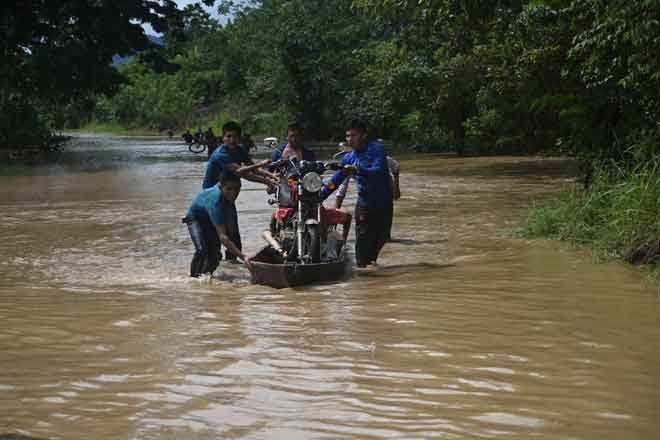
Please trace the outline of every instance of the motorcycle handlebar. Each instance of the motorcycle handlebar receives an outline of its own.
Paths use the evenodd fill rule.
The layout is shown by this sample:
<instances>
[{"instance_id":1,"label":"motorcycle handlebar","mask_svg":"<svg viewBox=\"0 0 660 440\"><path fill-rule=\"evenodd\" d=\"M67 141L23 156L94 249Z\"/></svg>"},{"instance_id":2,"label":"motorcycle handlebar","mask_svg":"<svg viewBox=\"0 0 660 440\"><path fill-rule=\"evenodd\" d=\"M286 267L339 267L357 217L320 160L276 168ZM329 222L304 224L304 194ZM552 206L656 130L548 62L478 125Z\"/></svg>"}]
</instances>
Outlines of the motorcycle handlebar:
<instances>
[{"instance_id":1,"label":"motorcycle handlebar","mask_svg":"<svg viewBox=\"0 0 660 440\"><path fill-rule=\"evenodd\" d=\"M300 161L288 158L286 159L281 159L271 163L268 167L268 171L279 171L285 168L290 164L291 164L297 168L304 168L307 164L311 163L315 163L315 168L320 171L330 170L334 171L338 170L342 167L338 162L334 161L327 162L317 161Z\"/></svg>"},{"instance_id":2,"label":"motorcycle handlebar","mask_svg":"<svg viewBox=\"0 0 660 440\"><path fill-rule=\"evenodd\" d=\"M341 163L336 162L332 161L334 162L329 162L324 164L326 169L334 171L336 171L342 168L340 164Z\"/></svg>"}]
</instances>

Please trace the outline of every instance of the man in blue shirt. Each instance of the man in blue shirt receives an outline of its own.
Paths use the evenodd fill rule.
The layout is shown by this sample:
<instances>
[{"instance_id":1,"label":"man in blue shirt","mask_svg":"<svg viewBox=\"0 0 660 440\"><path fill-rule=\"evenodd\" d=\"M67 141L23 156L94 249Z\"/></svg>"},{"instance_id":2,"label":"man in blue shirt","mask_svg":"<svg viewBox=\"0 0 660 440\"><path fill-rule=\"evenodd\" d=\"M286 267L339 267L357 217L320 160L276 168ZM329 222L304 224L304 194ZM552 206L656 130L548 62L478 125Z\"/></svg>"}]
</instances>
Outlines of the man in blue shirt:
<instances>
[{"instance_id":1,"label":"man in blue shirt","mask_svg":"<svg viewBox=\"0 0 660 440\"><path fill-rule=\"evenodd\" d=\"M287 132L287 144L282 144L276 147L272 154L271 161L274 162L283 158L297 157L299 160L316 161L316 157L314 152L308 149L302 144L303 138L303 132L302 128L299 124L294 122L288 125Z\"/></svg>"},{"instance_id":2,"label":"man in blue shirt","mask_svg":"<svg viewBox=\"0 0 660 440\"><path fill-rule=\"evenodd\" d=\"M368 138L365 124L360 121L352 121L346 132L347 143L354 149L345 155L341 162L342 167L321 190L324 198L330 195L347 177L354 176L357 183L358 196L355 210L356 228L356 262L358 267L365 267L369 264L375 264L380 251L388 239L388 218L392 218L393 198L387 161L383 145Z\"/></svg>"},{"instance_id":3,"label":"man in blue shirt","mask_svg":"<svg viewBox=\"0 0 660 440\"><path fill-rule=\"evenodd\" d=\"M196 196L183 222L187 224L191 239L196 249L190 267L190 274L193 278L205 273L213 273L221 260L221 245L225 246L228 252L241 259L249 269L251 265L250 259L243 254L238 225L238 221L235 203L241 188L241 180L239 176L227 170L220 175L220 184L204 190Z\"/></svg>"},{"instance_id":4,"label":"man in blue shirt","mask_svg":"<svg viewBox=\"0 0 660 440\"><path fill-rule=\"evenodd\" d=\"M210 188L217 184L221 173L226 170L236 173L247 180L265 184L271 188L275 183L270 177L253 167L242 168L242 164L251 165L252 161L247 152L239 143L241 132L241 127L236 122L230 121L223 125L223 145L216 149L209 158L205 175L204 180L202 185L204 189Z\"/></svg>"}]
</instances>

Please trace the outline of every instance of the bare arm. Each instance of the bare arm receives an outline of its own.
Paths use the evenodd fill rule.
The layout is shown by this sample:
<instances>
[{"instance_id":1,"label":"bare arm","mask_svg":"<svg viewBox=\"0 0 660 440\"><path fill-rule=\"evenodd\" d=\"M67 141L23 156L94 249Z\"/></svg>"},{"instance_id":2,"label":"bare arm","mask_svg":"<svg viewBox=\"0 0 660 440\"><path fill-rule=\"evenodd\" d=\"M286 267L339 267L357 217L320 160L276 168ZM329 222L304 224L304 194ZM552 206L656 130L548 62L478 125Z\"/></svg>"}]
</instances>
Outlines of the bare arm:
<instances>
[{"instance_id":1,"label":"bare arm","mask_svg":"<svg viewBox=\"0 0 660 440\"><path fill-rule=\"evenodd\" d=\"M225 225L220 224L215 226L217 234L222 244L233 254L240 258L248 268L251 268L251 262L249 258L244 254L241 251L231 240L226 233L226 229Z\"/></svg>"},{"instance_id":2,"label":"bare arm","mask_svg":"<svg viewBox=\"0 0 660 440\"><path fill-rule=\"evenodd\" d=\"M259 169L269 165L272 162L269 160L265 160L263 161L243 166L238 169L238 172L241 173L251 171L260 171Z\"/></svg>"},{"instance_id":3,"label":"bare arm","mask_svg":"<svg viewBox=\"0 0 660 440\"><path fill-rule=\"evenodd\" d=\"M263 184L269 187L276 185L276 181L267 177L256 172L252 171L240 176L247 180Z\"/></svg>"},{"instance_id":4,"label":"bare arm","mask_svg":"<svg viewBox=\"0 0 660 440\"><path fill-rule=\"evenodd\" d=\"M277 177L262 168L270 164L271 161L265 160L258 163L245 166L240 166L237 164L232 164L227 166L228 169L238 174L247 180L264 184L270 187L277 184Z\"/></svg>"},{"instance_id":5,"label":"bare arm","mask_svg":"<svg viewBox=\"0 0 660 440\"><path fill-rule=\"evenodd\" d=\"M342 205L343 201L348 190L348 187L350 183L351 178L350 177L345 179L339 187L337 191L335 202L337 210L338 209L340 209Z\"/></svg>"},{"instance_id":6,"label":"bare arm","mask_svg":"<svg viewBox=\"0 0 660 440\"><path fill-rule=\"evenodd\" d=\"M236 163L232 163L224 166L224 169L231 172L236 173L240 175L241 171L241 167L240 164Z\"/></svg>"}]
</instances>

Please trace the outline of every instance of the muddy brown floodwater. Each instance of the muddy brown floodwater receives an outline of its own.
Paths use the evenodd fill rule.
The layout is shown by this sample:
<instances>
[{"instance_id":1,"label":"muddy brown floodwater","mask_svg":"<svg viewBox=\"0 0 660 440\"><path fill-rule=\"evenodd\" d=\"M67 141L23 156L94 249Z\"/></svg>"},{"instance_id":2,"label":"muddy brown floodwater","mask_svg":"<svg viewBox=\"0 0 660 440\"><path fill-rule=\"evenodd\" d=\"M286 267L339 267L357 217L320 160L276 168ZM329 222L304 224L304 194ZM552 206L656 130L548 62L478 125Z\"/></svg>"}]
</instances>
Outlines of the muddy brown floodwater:
<instances>
[{"instance_id":1,"label":"muddy brown floodwater","mask_svg":"<svg viewBox=\"0 0 660 440\"><path fill-rule=\"evenodd\" d=\"M222 267L222 279L192 280L186 274L192 247L180 219L201 184L205 164L174 140L85 136L72 142L62 154L45 163L0 165L0 438L10 434L42 439L277 439L354 438L651 439L660 435L660 298L640 270L620 263L596 264L588 253L559 243L509 238L500 231L517 226L531 201L547 199L572 180L574 168L570 161L526 158L402 158L402 198L396 205L394 241L383 250L378 272L354 276L340 283L280 290L249 284L248 272L241 266ZM237 202L246 250L256 251L261 245L258 233L266 227L270 211L264 191L247 183Z\"/></svg>"}]
</instances>

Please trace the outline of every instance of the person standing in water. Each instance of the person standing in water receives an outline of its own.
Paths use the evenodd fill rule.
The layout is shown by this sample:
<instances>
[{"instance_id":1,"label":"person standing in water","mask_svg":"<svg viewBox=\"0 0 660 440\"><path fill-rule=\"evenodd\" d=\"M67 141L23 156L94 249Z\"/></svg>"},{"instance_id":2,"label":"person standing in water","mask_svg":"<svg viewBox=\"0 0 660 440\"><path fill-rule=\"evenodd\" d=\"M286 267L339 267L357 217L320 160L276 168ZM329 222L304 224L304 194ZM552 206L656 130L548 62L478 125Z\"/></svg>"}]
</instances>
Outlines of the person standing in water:
<instances>
[{"instance_id":1,"label":"person standing in water","mask_svg":"<svg viewBox=\"0 0 660 440\"><path fill-rule=\"evenodd\" d=\"M212 274L217 268L222 257L221 248L223 244L230 254L239 258L249 269L251 265L250 259L243 253L238 224L238 218L235 203L241 188L241 180L239 176L229 171L221 173L219 184L204 190L195 197L183 221L187 225L195 250L190 266L190 277L197 277L207 273Z\"/></svg>"},{"instance_id":2,"label":"person standing in water","mask_svg":"<svg viewBox=\"0 0 660 440\"><path fill-rule=\"evenodd\" d=\"M209 127L205 134L205 141L207 148L207 153L209 158L210 158L213 152L214 152L218 145L218 139L215 135L212 128L213 127Z\"/></svg>"},{"instance_id":3,"label":"person standing in water","mask_svg":"<svg viewBox=\"0 0 660 440\"><path fill-rule=\"evenodd\" d=\"M265 173L253 167L248 167L242 168L242 165L253 165L252 161L249 156L247 151L238 143L241 135L241 127L235 122L230 121L224 124L222 128L223 132L223 144L215 150L208 160L206 172L202 185L203 188L209 188L217 184L220 174L226 170L233 172L248 180L264 184L271 188L275 186L276 182L269 176Z\"/></svg>"},{"instance_id":4,"label":"person standing in water","mask_svg":"<svg viewBox=\"0 0 660 440\"><path fill-rule=\"evenodd\" d=\"M400 167L400 163L387 154L386 157L390 179L390 183L394 201L399 200L401 196L399 181ZM352 178L349 177L343 181L337 190L337 193L335 197L335 206L337 210L341 208L349 187ZM393 209L387 221L388 241L391 241L391 232L393 220ZM342 148L335 156L335 157L346 152L342 142L341 147Z\"/></svg>"},{"instance_id":5,"label":"person standing in water","mask_svg":"<svg viewBox=\"0 0 660 440\"><path fill-rule=\"evenodd\" d=\"M368 138L366 125L360 121L352 121L346 132L347 143L352 147L352 151L345 155L341 162L342 167L321 190L322 197L327 198L348 176L356 179L358 195L355 211L356 227L356 262L358 267L362 268L372 264L376 264L379 253L388 239L388 221L391 217L393 206L393 197L387 161L383 145Z\"/></svg>"}]
</instances>

